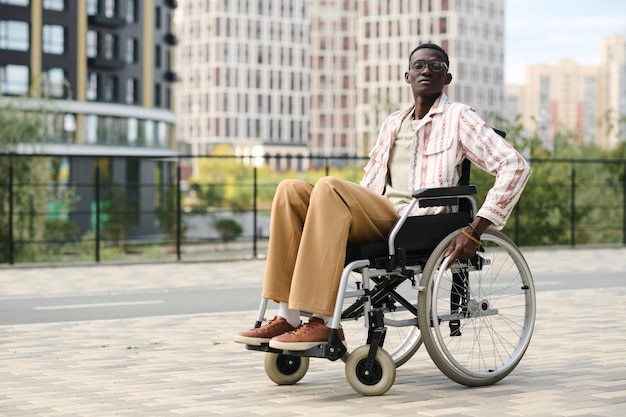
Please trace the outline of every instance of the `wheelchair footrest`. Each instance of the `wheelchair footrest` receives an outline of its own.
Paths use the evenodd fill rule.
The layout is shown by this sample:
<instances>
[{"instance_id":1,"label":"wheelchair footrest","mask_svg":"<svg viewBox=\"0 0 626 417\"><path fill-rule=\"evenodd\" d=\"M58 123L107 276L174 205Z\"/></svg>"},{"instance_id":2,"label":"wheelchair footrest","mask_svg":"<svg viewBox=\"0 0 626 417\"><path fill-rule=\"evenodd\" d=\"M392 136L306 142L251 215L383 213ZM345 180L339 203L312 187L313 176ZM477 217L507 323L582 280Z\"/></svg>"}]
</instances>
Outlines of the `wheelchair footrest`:
<instances>
[{"instance_id":1,"label":"wheelchair footrest","mask_svg":"<svg viewBox=\"0 0 626 417\"><path fill-rule=\"evenodd\" d=\"M340 340L337 329L331 329L328 343L321 343L309 349L301 351L294 351L271 348L268 344L262 344L259 346L246 345L246 349L250 350L274 353L283 355L301 357L312 357L325 358L334 361L338 360L347 352L347 348Z\"/></svg>"}]
</instances>

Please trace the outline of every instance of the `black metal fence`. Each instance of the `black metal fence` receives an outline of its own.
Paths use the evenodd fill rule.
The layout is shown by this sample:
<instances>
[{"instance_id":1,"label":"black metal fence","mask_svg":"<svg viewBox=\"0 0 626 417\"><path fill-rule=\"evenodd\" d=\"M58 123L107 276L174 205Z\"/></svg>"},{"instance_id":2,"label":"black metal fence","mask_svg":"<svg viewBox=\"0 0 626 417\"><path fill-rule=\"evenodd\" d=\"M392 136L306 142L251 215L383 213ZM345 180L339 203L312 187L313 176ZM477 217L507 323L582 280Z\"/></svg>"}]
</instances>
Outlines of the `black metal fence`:
<instances>
[{"instance_id":1,"label":"black metal fence","mask_svg":"<svg viewBox=\"0 0 626 417\"><path fill-rule=\"evenodd\" d=\"M264 255L269 229L269 208L275 187L282 178L296 176L313 181L323 175L333 175L357 182L360 177L364 159L329 156L287 157L191 156L47 155L1 154L0 159L0 263L67 262L140 262L194 260L221 260ZM531 160L533 175L504 231L522 246L561 245L626 245L626 160L587 160L553 159L549 160ZM492 182L492 176L473 168L471 181L479 187L479 204ZM200 173L198 177L190 177L191 171Z\"/></svg>"}]
</instances>

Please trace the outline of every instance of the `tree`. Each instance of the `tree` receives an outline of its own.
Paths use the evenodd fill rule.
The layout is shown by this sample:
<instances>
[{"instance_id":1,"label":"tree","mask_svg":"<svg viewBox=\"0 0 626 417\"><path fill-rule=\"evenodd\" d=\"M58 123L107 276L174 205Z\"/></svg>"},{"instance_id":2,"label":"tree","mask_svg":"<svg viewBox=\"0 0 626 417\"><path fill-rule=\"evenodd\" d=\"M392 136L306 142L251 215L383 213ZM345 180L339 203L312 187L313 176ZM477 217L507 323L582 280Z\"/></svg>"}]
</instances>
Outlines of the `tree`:
<instances>
[{"instance_id":1,"label":"tree","mask_svg":"<svg viewBox=\"0 0 626 417\"><path fill-rule=\"evenodd\" d=\"M35 150L37 145L43 143L51 134L51 120L59 114L48 101L28 101L28 105L25 97L5 99L0 102L0 164L0 177L3 184L0 188L0 209L2 220L0 224L0 262L10 261L10 249L14 250L12 257L24 261L34 261L42 251L39 245L29 244L33 241L43 240L46 226L46 217L40 214L46 211L47 202L51 200L50 191L42 185L49 182L49 171L46 157L23 157L16 153L20 146L32 146ZM9 249L10 237L15 242L15 246ZM12 224L9 225L9 212L13 213ZM13 196L10 203L9 195Z\"/></svg>"}]
</instances>

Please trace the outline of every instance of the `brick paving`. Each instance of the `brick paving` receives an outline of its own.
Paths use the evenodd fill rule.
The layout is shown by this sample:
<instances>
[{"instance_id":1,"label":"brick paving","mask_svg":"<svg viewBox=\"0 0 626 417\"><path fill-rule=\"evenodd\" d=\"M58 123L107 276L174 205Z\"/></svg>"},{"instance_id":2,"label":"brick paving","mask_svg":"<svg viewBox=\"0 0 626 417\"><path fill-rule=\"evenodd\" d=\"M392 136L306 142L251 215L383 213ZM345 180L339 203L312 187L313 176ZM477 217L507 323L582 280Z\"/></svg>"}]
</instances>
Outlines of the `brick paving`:
<instances>
[{"instance_id":1,"label":"brick paving","mask_svg":"<svg viewBox=\"0 0 626 417\"><path fill-rule=\"evenodd\" d=\"M248 351L232 341L232 333L253 324L256 311L83 322L0 326L0 416L8 416L224 416L438 416L621 416L626 414L626 286L611 288L538 292L537 322L530 347L517 369L500 383L483 388L467 388L450 381L434 366L424 347L398 371L394 386L382 397L364 397L354 392L345 380L343 363L312 358L308 374L295 386L277 386L265 376L262 353ZM37 295L58 295L168 288L218 287L258 285L263 273L264 260L236 262L33 268L0 268L0 297L11 298ZM523 250L534 272L598 271L623 271L626 279L626 248Z\"/></svg>"}]
</instances>

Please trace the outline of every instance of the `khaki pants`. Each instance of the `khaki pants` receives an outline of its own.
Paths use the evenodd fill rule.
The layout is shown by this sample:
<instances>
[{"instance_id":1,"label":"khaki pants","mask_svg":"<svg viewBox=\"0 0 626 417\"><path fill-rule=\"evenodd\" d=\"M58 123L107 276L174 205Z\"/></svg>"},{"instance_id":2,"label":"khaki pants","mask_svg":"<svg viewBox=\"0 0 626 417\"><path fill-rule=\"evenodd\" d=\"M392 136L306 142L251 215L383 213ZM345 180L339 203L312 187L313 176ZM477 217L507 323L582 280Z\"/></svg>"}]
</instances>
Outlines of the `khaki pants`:
<instances>
[{"instance_id":1,"label":"khaki pants","mask_svg":"<svg viewBox=\"0 0 626 417\"><path fill-rule=\"evenodd\" d=\"M394 223L399 217L390 201L385 197L357 184L331 177L324 177L314 185L300 180L285 180L279 184L273 201L270 223L270 235L262 297L279 302L288 302L290 308L329 316L333 315L341 273L344 265L347 245L385 240Z\"/></svg>"}]
</instances>

